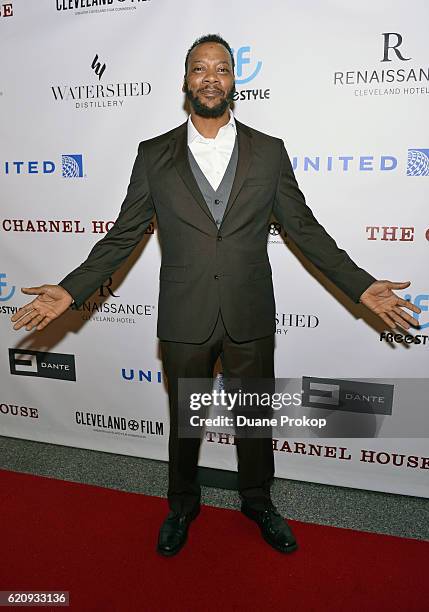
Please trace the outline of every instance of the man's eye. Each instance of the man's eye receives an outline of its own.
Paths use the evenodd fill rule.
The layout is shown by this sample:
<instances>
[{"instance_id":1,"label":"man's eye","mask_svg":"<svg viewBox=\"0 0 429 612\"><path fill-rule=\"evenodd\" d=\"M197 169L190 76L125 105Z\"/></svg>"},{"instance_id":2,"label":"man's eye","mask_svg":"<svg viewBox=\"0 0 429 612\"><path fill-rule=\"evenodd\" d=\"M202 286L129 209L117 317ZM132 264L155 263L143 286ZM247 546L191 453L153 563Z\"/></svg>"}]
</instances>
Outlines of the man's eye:
<instances>
[{"instance_id":1,"label":"man's eye","mask_svg":"<svg viewBox=\"0 0 429 612\"><path fill-rule=\"evenodd\" d=\"M198 66L194 68L194 71L199 71L203 69L202 66Z\"/></svg>"}]
</instances>

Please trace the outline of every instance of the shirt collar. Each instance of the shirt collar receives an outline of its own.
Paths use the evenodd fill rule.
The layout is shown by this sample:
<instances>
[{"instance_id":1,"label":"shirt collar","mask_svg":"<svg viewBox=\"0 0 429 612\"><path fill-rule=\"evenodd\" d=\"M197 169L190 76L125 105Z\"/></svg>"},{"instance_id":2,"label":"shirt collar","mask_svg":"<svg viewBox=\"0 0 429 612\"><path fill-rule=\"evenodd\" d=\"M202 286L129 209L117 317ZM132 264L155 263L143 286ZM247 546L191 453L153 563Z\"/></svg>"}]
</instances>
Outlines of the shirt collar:
<instances>
[{"instance_id":1,"label":"shirt collar","mask_svg":"<svg viewBox=\"0 0 429 612\"><path fill-rule=\"evenodd\" d=\"M191 114L188 117L187 131L187 135L188 145L195 141L197 138L201 141L208 140L214 140L212 139L208 139L201 135L194 125L191 119ZM237 130L234 115L231 109L229 109L230 118L227 124L226 124L220 128L216 137L216 138L222 133L226 131L232 129L228 126L232 126L236 136Z\"/></svg>"}]
</instances>

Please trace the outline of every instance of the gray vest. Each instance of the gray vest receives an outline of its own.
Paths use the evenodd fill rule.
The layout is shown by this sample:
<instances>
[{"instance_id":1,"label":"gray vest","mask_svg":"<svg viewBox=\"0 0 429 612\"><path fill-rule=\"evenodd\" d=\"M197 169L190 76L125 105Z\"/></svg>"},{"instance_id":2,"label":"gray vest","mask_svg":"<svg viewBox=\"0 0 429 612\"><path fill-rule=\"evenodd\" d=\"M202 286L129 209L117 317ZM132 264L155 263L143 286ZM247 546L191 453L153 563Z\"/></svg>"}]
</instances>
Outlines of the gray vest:
<instances>
[{"instance_id":1,"label":"gray vest","mask_svg":"<svg viewBox=\"0 0 429 612\"><path fill-rule=\"evenodd\" d=\"M215 191L205 176L188 146L188 157L191 169L201 192L212 215L219 229L225 211L232 187L235 175L238 158L238 145L236 136L234 146L226 171L218 188Z\"/></svg>"}]
</instances>

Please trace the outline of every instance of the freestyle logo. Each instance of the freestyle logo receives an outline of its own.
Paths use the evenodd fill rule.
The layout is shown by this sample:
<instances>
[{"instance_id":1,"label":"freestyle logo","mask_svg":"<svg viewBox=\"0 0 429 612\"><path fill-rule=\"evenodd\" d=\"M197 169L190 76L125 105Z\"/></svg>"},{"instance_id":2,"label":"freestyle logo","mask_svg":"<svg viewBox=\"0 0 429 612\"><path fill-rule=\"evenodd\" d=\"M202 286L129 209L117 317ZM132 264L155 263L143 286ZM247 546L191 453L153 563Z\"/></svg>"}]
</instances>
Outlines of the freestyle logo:
<instances>
[{"instance_id":1,"label":"freestyle logo","mask_svg":"<svg viewBox=\"0 0 429 612\"><path fill-rule=\"evenodd\" d=\"M424 313L429 311L429 294L418 294L413 298L411 294L407 294L403 296L405 300L409 301L421 309L422 313L413 313L414 317L419 320L419 330L425 329L429 327L429 321L425 322L426 323L421 323L421 318Z\"/></svg>"},{"instance_id":2,"label":"freestyle logo","mask_svg":"<svg viewBox=\"0 0 429 612\"><path fill-rule=\"evenodd\" d=\"M2 279L6 279L6 273L0 273L0 301L6 301L12 298L15 292L16 287L12 285L10 289L10 291L5 294L3 294L3 288L8 287L8 283L4 280Z\"/></svg>"},{"instance_id":3,"label":"freestyle logo","mask_svg":"<svg viewBox=\"0 0 429 612\"><path fill-rule=\"evenodd\" d=\"M238 48L237 52L235 53L233 48L232 51L235 57L236 71L236 77L235 81L237 85L245 84L253 80L259 73L262 67L262 61L258 60L255 67L251 73L246 75L243 67L251 64L250 54L251 50L251 46L243 46Z\"/></svg>"},{"instance_id":4,"label":"freestyle logo","mask_svg":"<svg viewBox=\"0 0 429 612\"><path fill-rule=\"evenodd\" d=\"M260 60L253 62L251 59L251 47L248 45L239 47L236 51L232 49L235 61L235 84L238 86L247 84L254 80L260 73L262 66L262 61ZM233 97L234 101L241 100L261 100L270 99L270 88L260 89L244 89L238 88Z\"/></svg>"}]
</instances>

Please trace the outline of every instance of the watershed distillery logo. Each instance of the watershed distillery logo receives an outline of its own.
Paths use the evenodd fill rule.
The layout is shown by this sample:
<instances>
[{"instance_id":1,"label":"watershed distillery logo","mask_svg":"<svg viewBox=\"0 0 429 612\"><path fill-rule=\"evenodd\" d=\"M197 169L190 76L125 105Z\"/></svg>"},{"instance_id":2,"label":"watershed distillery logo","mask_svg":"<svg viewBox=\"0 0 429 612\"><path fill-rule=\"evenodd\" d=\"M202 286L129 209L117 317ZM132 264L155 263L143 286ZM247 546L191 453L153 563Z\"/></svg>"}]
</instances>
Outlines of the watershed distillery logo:
<instances>
[{"instance_id":1,"label":"watershed distillery logo","mask_svg":"<svg viewBox=\"0 0 429 612\"><path fill-rule=\"evenodd\" d=\"M423 65L410 56L411 43L408 38L405 42L403 35L398 32L383 32L379 40L380 56L377 64L356 68L338 70L333 73L333 85L338 88L347 88L356 96L411 95L429 95L429 64Z\"/></svg>"},{"instance_id":2,"label":"watershed distillery logo","mask_svg":"<svg viewBox=\"0 0 429 612\"><path fill-rule=\"evenodd\" d=\"M8 160L3 162L3 166L4 174L8 176L37 175L53 175L61 173L61 176L68 179L73 178L84 178L83 161L83 154L63 154L59 161L47 160Z\"/></svg>"},{"instance_id":3,"label":"watershed distillery logo","mask_svg":"<svg viewBox=\"0 0 429 612\"><path fill-rule=\"evenodd\" d=\"M110 13L117 13L125 11L135 10L145 5L149 4L152 0L55 0L56 11L68 14L80 15Z\"/></svg>"},{"instance_id":4,"label":"watershed distillery logo","mask_svg":"<svg viewBox=\"0 0 429 612\"><path fill-rule=\"evenodd\" d=\"M105 74L109 73L107 60L96 52L88 62L86 72L87 77L92 79L92 82L81 84L55 84L50 86L52 98L56 104L67 104L78 110L97 109L118 109L124 107L124 103L133 100L140 100L151 93L152 87L149 82L140 80L123 82L115 79L105 82Z\"/></svg>"},{"instance_id":5,"label":"watershed distillery logo","mask_svg":"<svg viewBox=\"0 0 429 612\"><path fill-rule=\"evenodd\" d=\"M252 54L252 48L249 46L241 46L236 50L232 49L235 63L235 76L236 92L234 96L234 101L245 101L266 100L270 98L271 92L269 88L261 87L258 77L262 68L262 60L257 59L255 60ZM248 88L249 83L257 87Z\"/></svg>"},{"instance_id":6,"label":"watershed distillery logo","mask_svg":"<svg viewBox=\"0 0 429 612\"><path fill-rule=\"evenodd\" d=\"M318 316L311 314L283 313L277 313L275 318L276 324L276 334L283 336L287 334L290 329L301 329L312 330L319 326L320 321Z\"/></svg>"}]
</instances>

